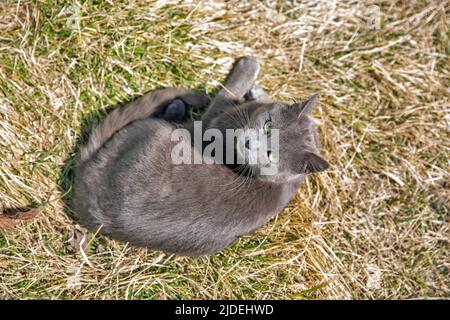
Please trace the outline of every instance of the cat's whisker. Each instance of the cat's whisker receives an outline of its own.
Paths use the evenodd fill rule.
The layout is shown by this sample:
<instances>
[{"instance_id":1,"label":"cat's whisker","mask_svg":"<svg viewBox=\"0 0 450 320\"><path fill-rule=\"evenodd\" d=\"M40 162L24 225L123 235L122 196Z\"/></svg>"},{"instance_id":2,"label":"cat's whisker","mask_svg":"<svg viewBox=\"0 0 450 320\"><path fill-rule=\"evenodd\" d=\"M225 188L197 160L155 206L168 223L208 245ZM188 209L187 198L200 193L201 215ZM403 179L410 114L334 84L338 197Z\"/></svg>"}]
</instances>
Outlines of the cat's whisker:
<instances>
[{"instance_id":1,"label":"cat's whisker","mask_svg":"<svg viewBox=\"0 0 450 320\"><path fill-rule=\"evenodd\" d=\"M237 175L236 179L233 180L233 184L235 184L237 182L241 182L236 186L229 190L231 191L237 189L239 189L242 182L241 180L244 175L245 177L245 165L239 165L238 169L235 169L235 172Z\"/></svg>"},{"instance_id":2,"label":"cat's whisker","mask_svg":"<svg viewBox=\"0 0 450 320\"><path fill-rule=\"evenodd\" d=\"M237 127L242 127L242 128L246 126L246 121L245 117L244 120L239 112L239 110L238 106L233 106L233 108L224 110L224 114L229 118L233 120L237 125Z\"/></svg>"},{"instance_id":3,"label":"cat's whisker","mask_svg":"<svg viewBox=\"0 0 450 320\"><path fill-rule=\"evenodd\" d=\"M245 176L245 171L247 167L245 164L240 164L237 169L234 170L237 175L236 179L233 180L232 184L237 183L235 182L240 182L238 185L228 190L231 191L239 190L241 187L245 182L246 177ZM243 176L244 176L244 180L242 181L241 181Z\"/></svg>"}]
</instances>

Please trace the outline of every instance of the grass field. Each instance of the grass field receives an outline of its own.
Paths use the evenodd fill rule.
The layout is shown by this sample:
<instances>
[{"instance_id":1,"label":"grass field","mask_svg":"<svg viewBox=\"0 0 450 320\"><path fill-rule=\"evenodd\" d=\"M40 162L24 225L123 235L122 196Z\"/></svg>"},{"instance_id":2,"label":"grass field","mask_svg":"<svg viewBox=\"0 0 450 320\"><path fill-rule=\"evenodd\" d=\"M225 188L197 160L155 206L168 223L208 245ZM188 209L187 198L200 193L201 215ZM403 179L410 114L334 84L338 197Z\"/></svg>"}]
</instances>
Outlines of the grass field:
<instances>
[{"instance_id":1,"label":"grass field","mask_svg":"<svg viewBox=\"0 0 450 320\"><path fill-rule=\"evenodd\" d=\"M261 1L202 2L196 1L134 1L29 1L0 1L0 206L8 213L11 208L43 206L42 212L34 219L11 228L0 229L0 298L127 299L230 298L283 299L375 299L424 298L449 297L449 207L450 7L447 1ZM82 135L80 128L91 118L102 118L109 107L160 86L184 86L210 92L223 80L234 59L243 55L254 55L261 61L262 70L259 81L276 99L290 101L319 93L319 105L314 115L319 124L323 154L332 166L327 172L309 177L289 206L255 235L242 238L222 253L208 258L185 258L133 247L90 234L88 242L84 230L76 226L63 199L70 198L70 182L77 139ZM378 7L381 19L379 26L371 20Z\"/></svg>"}]
</instances>

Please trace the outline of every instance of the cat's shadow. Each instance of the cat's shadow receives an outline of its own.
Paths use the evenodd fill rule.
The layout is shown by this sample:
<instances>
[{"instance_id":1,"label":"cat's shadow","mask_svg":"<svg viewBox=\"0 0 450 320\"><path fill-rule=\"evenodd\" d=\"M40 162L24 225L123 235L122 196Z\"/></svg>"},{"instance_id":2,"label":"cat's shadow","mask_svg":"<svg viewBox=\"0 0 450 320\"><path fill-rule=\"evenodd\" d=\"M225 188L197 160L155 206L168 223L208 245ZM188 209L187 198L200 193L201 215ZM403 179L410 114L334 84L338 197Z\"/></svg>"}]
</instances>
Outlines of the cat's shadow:
<instances>
[{"instance_id":1,"label":"cat's shadow","mask_svg":"<svg viewBox=\"0 0 450 320\"><path fill-rule=\"evenodd\" d=\"M70 152L69 155L60 167L60 175L58 183L62 200L64 204L64 211L73 222L77 223L76 213L71 210L71 204L74 182L75 168L80 149L88 142L90 134L95 127L105 119L112 110L122 107L146 94L158 89L163 89L165 88L159 87L140 95L136 95L129 99L119 103L111 105L100 111L94 111L83 117L80 122L82 123L79 134L77 136L75 143ZM182 123L199 119L206 108L204 107L187 106L186 114L182 121ZM218 90L208 91L204 88L194 88L193 91L209 96L213 95Z\"/></svg>"}]
</instances>

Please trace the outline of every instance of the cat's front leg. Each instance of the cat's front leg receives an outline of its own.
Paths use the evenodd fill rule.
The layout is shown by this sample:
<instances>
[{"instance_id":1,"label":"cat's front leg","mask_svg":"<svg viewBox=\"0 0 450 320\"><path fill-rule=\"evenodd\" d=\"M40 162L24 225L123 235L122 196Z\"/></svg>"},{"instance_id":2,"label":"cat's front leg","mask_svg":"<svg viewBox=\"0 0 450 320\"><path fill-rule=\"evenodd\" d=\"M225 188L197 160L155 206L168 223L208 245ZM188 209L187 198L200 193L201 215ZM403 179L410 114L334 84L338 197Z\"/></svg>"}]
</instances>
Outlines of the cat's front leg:
<instances>
[{"instance_id":1,"label":"cat's front leg","mask_svg":"<svg viewBox=\"0 0 450 320\"><path fill-rule=\"evenodd\" d=\"M243 57L236 62L232 70L228 76L224 86L216 95L208 109L203 116L201 120L208 122L226 109L237 105L238 101L243 98L246 93L251 89L258 75L260 68L259 64L255 58L251 57Z\"/></svg>"},{"instance_id":2,"label":"cat's front leg","mask_svg":"<svg viewBox=\"0 0 450 320\"><path fill-rule=\"evenodd\" d=\"M256 58L252 57L244 57L237 60L232 70L226 79L224 88L220 90L216 98L221 99L240 100L253 86L259 73L260 66Z\"/></svg>"}]
</instances>

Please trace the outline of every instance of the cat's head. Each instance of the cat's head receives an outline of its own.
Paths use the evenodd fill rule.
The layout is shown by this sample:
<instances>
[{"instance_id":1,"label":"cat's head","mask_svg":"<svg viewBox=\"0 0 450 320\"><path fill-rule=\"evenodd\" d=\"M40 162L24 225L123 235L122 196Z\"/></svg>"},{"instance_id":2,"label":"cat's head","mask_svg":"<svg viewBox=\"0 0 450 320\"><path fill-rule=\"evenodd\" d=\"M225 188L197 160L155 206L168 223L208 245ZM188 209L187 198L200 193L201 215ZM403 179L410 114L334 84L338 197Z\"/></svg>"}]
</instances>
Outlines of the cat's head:
<instances>
[{"instance_id":1,"label":"cat's head","mask_svg":"<svg viewBox=\"0 0 450 320\"><path fill-rule=\"evenodd\" d=\"M290 105L283 103L269 103L247 102L229 110L214 121L214 126L223 132L227 129L240 129L241 134L232 145L236 154L235 160L242 164L233 164L232 166L237 172L249 174L256 178L277 183L282 183L299 181L307 174L326 170L329 166L328 162L320 156L319 141L314 121L311 117L311 113L317 99L315 94L308 100Z\"/></svg>"}]
</instances>

